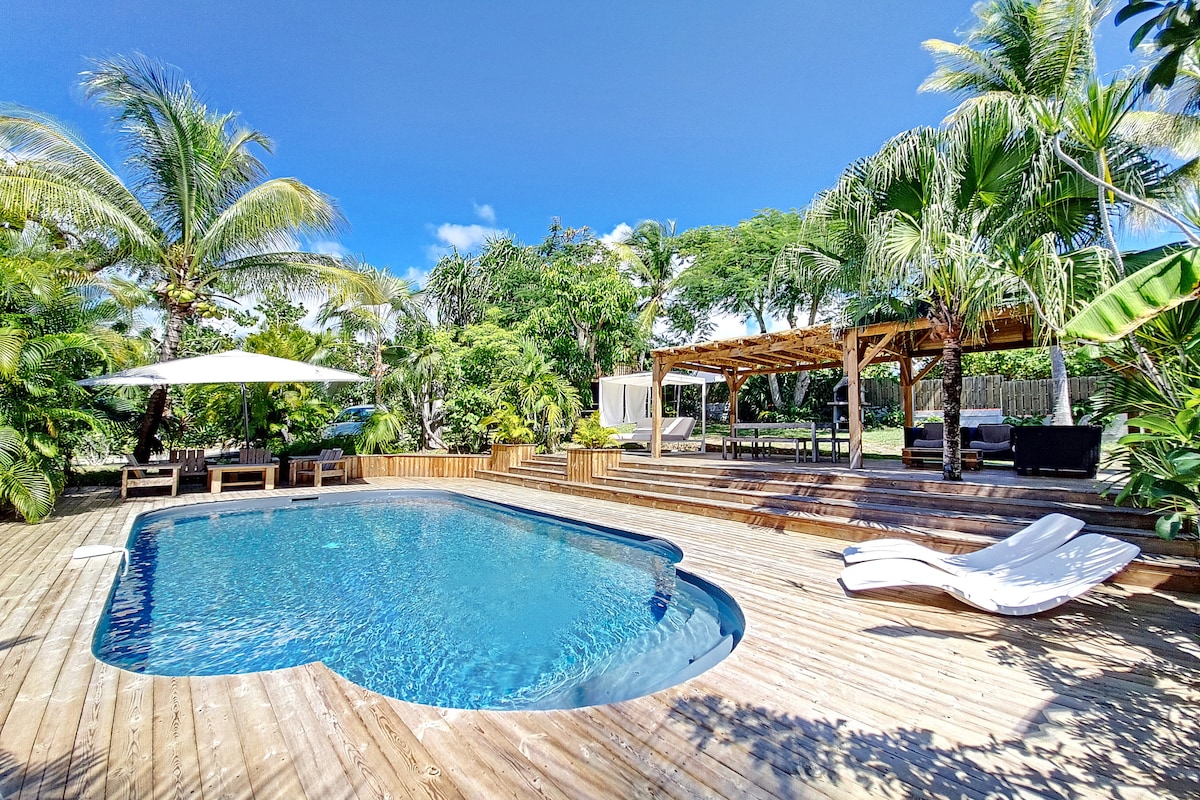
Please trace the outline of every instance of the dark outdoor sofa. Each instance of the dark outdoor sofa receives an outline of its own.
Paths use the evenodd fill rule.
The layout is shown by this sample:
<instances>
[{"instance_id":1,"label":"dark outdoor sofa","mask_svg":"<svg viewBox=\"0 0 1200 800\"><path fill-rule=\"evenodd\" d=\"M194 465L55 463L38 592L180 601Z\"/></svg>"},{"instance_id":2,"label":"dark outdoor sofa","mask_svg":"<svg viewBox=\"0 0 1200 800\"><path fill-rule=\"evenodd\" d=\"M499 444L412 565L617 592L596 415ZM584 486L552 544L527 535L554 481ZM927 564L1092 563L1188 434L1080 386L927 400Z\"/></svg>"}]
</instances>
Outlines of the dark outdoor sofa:
<instances>
[{"instance_id":1,"label":"dark outdoor sofa","mask_svg":"<svg viewBox=\"0 0 1200 800\"><path fill-rule=\"evenodd\" d=\"M1014 451L1012 445L1012 432L1014 426L1005 424L982 424L976 427L969 428L967 447L980 451L983 461L991 461L995 460L1008 461L1014 461Z\"/></svg>"},{"instance_id":2,"label":"dark outdoor sofa","mask_svg":"<svg viewBox=\"0 0 1200 800\"><path fill-rule=\"evenodd\" d=\"M1100 459L1101 428L1097 426L1051 426L1021 426L1012 428L1012 437L1015 469L1022 475L1044 471L1058 471L1081 472L1090 477L1096 476Z\"/></svg>"},{"instance_id":3,"label":"dark outdoor sofa","mask_svg":"<svg viewBox=\"0 0 1200 800\"><path fill-rule=\"evenodd\" d=\"M904 428L904 447L909 448L943 449L944 423L925 423L921 426ZM960 446L964 448L968 447L970 428L960 428Z\"/></svg>"}]
</instances>

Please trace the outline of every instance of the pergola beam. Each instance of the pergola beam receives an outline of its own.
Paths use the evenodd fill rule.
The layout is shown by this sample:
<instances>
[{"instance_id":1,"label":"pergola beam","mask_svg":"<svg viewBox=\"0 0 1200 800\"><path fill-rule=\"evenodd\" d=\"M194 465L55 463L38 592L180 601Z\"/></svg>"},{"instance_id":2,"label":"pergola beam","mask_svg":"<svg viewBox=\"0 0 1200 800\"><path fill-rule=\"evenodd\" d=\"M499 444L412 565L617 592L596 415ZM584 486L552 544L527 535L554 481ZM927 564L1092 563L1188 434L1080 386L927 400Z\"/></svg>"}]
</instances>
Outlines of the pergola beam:
<instances>
[{"instance_id":1,"label":"pergola beam","mask_svg":"<svg viewBox=\"0 0 1200 800\"><path fill-rule=\"evenodd\" d=\"M924 379L940 362L942 358L942 354L939 352L933 356L929 362L919 371L912 381L914 385Z\"/></svg>"},{"instance_id":2,"label":"pergola beam","mask_svg":"<svg viewBox=\"0 0 1200 800\"><path fill-rule=\"evenodd\" d=\"M884 336L884 338L872 346L867 352L862 361L861 366L867 366L874 362L897 335L898 331L894 331Z\"/></svg>"},{"instance_id":3,"label":"pergola beam","mask_svg":"<svg viewBox=\"0 0 1200 800\"><path fill-rule=\"evenodd\" d=\"M685 368L724 375L730 389L731 421L736 422L737 391L749 376L796 372L841 367L853 385L850 392L851 466L861 467L861 368L876 362L898 361L900 365L902 394L906 425L913 421L913 388L940 362L942 346L928 317L915 320L877 323L841 331L825 325L769 333L657 350L654 354L657 413L661 419L661 380L673 368ZM1009 308L986 315L982 329L964 344L963 352L978 352L1036 346L1029 309ZM661 453L661 421L655 423L651 451L655 456ZM931 358L930 362L915 375L912 358Z\"/></svg>"}]
</instances>

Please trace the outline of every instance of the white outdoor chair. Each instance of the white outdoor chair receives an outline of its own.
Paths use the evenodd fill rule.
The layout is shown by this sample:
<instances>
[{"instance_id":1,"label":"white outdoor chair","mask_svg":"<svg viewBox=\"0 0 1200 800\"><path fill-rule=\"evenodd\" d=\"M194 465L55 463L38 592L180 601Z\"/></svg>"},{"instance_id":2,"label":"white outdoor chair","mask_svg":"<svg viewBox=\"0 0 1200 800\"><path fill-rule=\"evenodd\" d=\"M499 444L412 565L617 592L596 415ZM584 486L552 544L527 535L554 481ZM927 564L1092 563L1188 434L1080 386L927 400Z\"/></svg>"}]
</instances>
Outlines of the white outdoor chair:
<instances>
[{"instance_id":1,"label":"white outdoor chair","mask_svg":"<svg viewBox=\"0 0 1200 800\"><path fill-rule=\"evenodd\" d=\"M1099 534L1083 534L1071 540L1057 549L1013 568L995 568L954 574L919 561L899 558L870 561L851 565L842 571L839 581L850 592L900 587L929 587L943 590L965 603L989 612L1014 616L1030 615L1056 607L1079 596L1117 573L1139 554L1140 549L1133 544Z\"/></svg>"},{"instance_id":2,"label":"white outdoor chair","mask_svg":"<svg viewBox=\"0 0 1200 800\"><path fill-rule=\"evenodd\" d=\"M843 557L847 564L884 559L910 559L923 562L949 572L957 574L1002 567L1013 568L1052 551L1073 538L1086 525L1082 520L1062 514L1056 513L1044 516L1021 530L992 545L971 553L954 555L939 552L905 539L877 539L854 544L844 550Z\"/></svg>"}]
</instances>

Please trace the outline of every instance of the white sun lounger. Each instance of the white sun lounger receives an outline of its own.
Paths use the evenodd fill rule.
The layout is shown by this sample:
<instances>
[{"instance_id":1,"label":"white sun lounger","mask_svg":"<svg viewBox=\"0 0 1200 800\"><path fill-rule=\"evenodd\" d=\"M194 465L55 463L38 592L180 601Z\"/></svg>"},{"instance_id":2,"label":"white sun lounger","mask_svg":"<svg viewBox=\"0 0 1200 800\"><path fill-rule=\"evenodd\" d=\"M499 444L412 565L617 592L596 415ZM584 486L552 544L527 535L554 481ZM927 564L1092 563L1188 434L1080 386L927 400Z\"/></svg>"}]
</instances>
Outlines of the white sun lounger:
<instances>
[{"instance_id":1,"label":"white sun lounger","mask_svg":"<svg viewBox=\"0 0 1200 800\"><path fill-rule=\"evenodd\" d=\"M844 569L838 580L847 591L855 591L912 586L938 588L968 604L990 612L1016 616L1033 614L1053 608L1079 596L1118 572L1137 556L1141 549L1133 544L1099 534L1084 534L1073 539L1052 552L1014 568L999 568L954 574L922 562L909 559L884 559L854 564Z\"/></svg>"},{"instance_id":2,"label":"white sun lounger","mask_svg":"<svg viewBox=\"0 0 1200 800\"><path fill-rule=\"evenodd\" d=\"M955 574L1001 567L1013 568L1050 552L1073 538L1086 525L1082 520L1062 514L1054 513L1043 517L1021 530L992 545L972 553L953 555L936 551L905 539L880 539L858 543L845 549L843 556L847 564L883 559L910 559L923 562Z\"/></svg>"},{"instance_id":3,"label":"white sun lounger","mask_svg":"<svg viewBox=\"0 0 1200 800\"><path fill-rule=\"evenodd\" d=\"M695 425L696 419L691 417L662 417L661 438L663 442L686 441L690 437ZM652 437L652 419L646 419L638 422L634 431L630 433L613 435L614 440L621 442L649 442Z\"/></svg>"}]
</instances>

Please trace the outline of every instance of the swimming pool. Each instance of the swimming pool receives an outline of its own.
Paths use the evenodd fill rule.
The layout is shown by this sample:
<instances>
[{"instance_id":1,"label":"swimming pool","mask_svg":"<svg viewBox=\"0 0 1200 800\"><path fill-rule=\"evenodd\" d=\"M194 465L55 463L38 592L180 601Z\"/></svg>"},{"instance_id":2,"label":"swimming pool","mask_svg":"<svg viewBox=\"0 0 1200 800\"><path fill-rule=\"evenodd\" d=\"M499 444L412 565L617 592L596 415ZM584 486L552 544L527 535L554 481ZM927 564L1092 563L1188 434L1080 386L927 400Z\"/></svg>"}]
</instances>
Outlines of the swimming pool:
<instances>
[{"instance_id":1,"label":"swimming pool","mask_svg":"<svg viewBox=\"0 0 1200 800\"><path fill-rule=\"evenodd\" d=\"M650 693L690 678L724 658L740 640L745 621L735 601L720 588L675 568L683 553L668 541L589 525L445 492L379 490L191 505L140 515L131 532L129 570L116 578L92 645L97 658L135 672L160 675L219 675L276 669L320 661L355 683L390 697L443 707L511 709L566 708L616 701Z\"/></svg>"}]
</instances>

